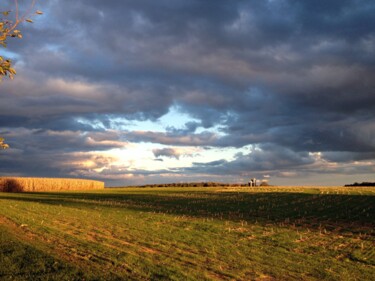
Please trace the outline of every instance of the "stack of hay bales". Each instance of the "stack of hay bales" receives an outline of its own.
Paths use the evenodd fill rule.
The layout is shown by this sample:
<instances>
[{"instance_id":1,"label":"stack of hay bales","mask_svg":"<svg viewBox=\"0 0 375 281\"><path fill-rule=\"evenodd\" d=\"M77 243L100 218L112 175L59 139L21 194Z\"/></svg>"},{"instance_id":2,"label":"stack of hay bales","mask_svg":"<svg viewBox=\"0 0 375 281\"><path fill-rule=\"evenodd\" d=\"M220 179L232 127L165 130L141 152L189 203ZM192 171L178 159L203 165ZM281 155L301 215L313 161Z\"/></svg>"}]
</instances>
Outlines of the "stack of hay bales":
<instances>
[{"instance_id":1,"label":"stack of hay bales","mask_svg":"<svg viewBox=\"0 0 375 281\"><path fill-rule=\"evenodd\" d=\"M0 177L0 191L9 192L31 192L54 191L84 190L93 190L104 189L104 182L92 180L79 179L57 178L35 178L13 177Z\"/></svg>"}]
</instances>

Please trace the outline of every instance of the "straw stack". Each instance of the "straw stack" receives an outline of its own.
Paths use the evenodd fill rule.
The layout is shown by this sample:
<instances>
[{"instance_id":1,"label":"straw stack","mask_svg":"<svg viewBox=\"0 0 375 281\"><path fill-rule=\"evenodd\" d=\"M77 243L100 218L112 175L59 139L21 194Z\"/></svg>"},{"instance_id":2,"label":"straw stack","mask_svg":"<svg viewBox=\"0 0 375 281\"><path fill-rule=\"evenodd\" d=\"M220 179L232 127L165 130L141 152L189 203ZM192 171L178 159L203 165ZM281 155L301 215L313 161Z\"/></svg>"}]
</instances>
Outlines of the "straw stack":
<instances>
[{"instance_id":1,"label":"straw stack","mask_svg":"<svg viewBox=\"0 0 375 281\"><path fill-rule=\"evenodd\" d=\"M35 178L13 177L0 177L0 191L11 192L31 192L54 191L81 190L93 190L104 189L104 182L92 180L79 179L57 178Z\"/></svg>"}]
</instances>

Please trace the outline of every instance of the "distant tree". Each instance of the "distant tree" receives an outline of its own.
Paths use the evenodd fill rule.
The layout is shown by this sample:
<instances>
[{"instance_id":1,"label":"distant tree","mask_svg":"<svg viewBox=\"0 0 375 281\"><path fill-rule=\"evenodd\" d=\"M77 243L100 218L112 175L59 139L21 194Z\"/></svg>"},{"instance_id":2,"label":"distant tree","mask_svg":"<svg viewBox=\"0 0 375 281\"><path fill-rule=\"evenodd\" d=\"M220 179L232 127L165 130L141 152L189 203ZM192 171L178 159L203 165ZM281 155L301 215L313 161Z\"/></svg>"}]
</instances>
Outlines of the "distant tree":
<instances>
[{"instance_id":1,"label":"distant tree","mask_svg":"<svg viewBox=\"0 0 375 281\"><path fill-rule=\"evenodd\" d=\"M14 38L22 38L21 31L17 29L18 25L23 22L27 22L32 23L31 15L31 11L33 10L36 0L32 0L26 12L20 15L18 0L14 0L15 11L0 11L0 45L5 48L7 47L7 40L9 37ZM0 55L0 84L4 77L8 77L13 80L16 70L12 66L12 61ZM0 148L5 149L9 147L8 145L4 143L4 139L0 137ZM40 15L43 13L38 10L33 15Z\"/></svg>"},{"instance_id":2,"label":"distant tree","mask_svg":"<svg viewBox=\"0 0 375 281\"><path fill-rule=\"evenodd\" d=\"M260 184L260 186L264 187L269 186L270 186L268 182L269 181L262 181Z\"/></svg>"},{"instance_id":3,"label":"distant tree","mask_svg":"<svg viewBox=\"0 0 375 281\"><path fill-rule=\"evenodd\" d=\"M364 182L360 183L356 182L353 184L348 184L344 186L347 187L366 187L375 186L375 182Z\"/></svg>"}]
</instances>

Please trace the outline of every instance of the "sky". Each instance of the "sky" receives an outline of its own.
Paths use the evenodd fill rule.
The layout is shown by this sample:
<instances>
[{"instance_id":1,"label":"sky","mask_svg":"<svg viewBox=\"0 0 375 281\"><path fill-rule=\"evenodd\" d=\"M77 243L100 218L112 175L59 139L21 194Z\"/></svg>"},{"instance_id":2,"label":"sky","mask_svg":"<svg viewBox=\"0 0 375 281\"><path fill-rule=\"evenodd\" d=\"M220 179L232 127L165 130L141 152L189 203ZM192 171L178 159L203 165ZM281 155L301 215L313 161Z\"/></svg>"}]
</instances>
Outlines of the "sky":
<instances>
[{"instance_id":1,"label":"sky","mask_svg":"<svg viewBox=\"0 0 375 281\"><path fill-rule=\"evenodd\" d=\"M245 183L251 178L266 179L273 185L334 185L375 180L375 2L371 0L334 0L326 1L304 0L230 0L108 0L39 0L33 10L43 10L43 15L33 18L34 24L25 23L18 27L23 32L23 39L9 39L7 49L0 48L0 54L13 60L17 73L14 80L4 79L0 85L0 136L4 137L11 148L0 152L0 176L58 177L87 178L105 181L107 186L124 186L157 183L211 181ZM0 3L2 10L14 10L13 0Z\"/></svg>"}]
</instances>

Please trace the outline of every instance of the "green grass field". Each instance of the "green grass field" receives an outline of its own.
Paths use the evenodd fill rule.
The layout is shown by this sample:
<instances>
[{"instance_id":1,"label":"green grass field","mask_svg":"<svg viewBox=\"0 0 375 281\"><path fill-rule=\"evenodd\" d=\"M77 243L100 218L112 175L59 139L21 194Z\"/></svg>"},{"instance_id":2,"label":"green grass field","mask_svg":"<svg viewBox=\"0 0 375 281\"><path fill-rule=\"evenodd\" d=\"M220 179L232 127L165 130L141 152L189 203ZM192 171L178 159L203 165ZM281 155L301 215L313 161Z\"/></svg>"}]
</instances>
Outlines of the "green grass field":
<instances>
[{"instance_id":1,"label":"green grass field","mask_svg":"<svg viewBox=\"0 0 375 281\"><path fill-rule=\"evenodd\" d=\"M50 193L0 193L0 280L316 280L375 280L375 188L323 188L269 187L260 188L126 188L97 191Z\"/></svg>"}]
</instances>

